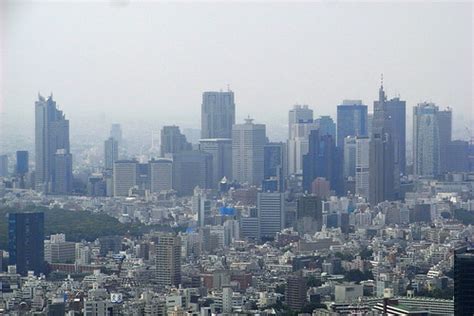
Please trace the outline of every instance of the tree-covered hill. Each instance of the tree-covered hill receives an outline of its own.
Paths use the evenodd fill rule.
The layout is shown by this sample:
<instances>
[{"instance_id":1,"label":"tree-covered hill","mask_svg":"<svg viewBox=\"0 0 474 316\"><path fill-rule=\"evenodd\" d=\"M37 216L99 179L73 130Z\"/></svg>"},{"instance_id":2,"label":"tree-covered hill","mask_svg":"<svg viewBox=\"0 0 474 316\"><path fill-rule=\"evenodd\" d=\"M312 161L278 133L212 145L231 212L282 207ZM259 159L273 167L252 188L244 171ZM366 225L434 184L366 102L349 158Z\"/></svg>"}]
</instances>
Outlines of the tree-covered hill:
<instances>
[{"instance_id":1,"label":"tree-covered hill","mask_svg":"<svg viewBox=\"0 0 474 316\"><path fill-rule=\"evenodd\" d=\"M122 224L115 218L105 214L95 213L88 211L73 211L62 209L50 209L42 207L35 207L20 210L13 208L0 208L0 249L7 249L8 235L8 213L13 212L20 212L43 211L45 215L45 236L56 233L65 233L68 241L79 241L83 240L92 241L101 236L130 234L131 235L140 235L152 229L161 230L168 230L166 227L146 226L142 224Z\"/></svg>"}]
</instances>

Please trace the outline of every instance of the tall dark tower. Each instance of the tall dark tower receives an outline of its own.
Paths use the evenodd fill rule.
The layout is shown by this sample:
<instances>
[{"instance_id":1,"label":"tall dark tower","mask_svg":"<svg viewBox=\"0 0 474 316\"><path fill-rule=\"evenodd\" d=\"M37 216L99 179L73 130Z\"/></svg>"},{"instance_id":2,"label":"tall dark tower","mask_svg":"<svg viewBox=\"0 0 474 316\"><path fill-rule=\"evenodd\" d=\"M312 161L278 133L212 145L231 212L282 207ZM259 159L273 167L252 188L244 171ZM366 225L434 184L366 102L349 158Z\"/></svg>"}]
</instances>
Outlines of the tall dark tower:
<instances>
[{"instance_id":1,"label":"tall dark tower","mask_svg":"<svg viewBox=\"0 0 474 316\"><path fill-rule=\"evenodd\" d=\"M46 193L54 193L55 184L53 182L53 175L55 167L55 156L59 149L63 153L70 154L69 133L69 123L62 111L58 110L52 94L46 99L40 95L35 103L35 168L36 189ZM67 176L72 178L72 173Z\"/></svg>"},{"instance_id":2,"label":"tall dark tower","mask_svg":"<svg viewBox=\"0 0 474 316\"><path fill-rule=\"evenodd\" d=\"M44 213L40 212L36 212L34 213L10 213L8 220L8 241L10 260L10 265L16 265L18 273L24 276L26 275L28 271L34 271L35 275L43 272L44 254Z\"/></svg>"},{"instance_id":3,"label":"tall dark tower","mask_svg":"<svg viewBox=\"0 0 474 316\"><path fill-rule=\"evenodd\" d=\"M473 286L474 282L474 248L463 247L455 250L454 265L454 303L455 315L463 316L464 315L474 315L474 290Z\"/></svg>"},{"instance_id":4,"label":"tall dark tower","mask_svg":"<svg viewBox=\"0 0 474 316\"><path fill-rule=\"evenodd\" d=\"M337 185L336 158L336 147L334 139L331 135L320 135L318 130L312 130L309 136L309 146L308 153L303 158L303 189L310 192L312 182L318 177L323 177L330 182L331 189L335 189Z\"/></svg>"},{"instance_id":5,"label":"tall dark tower","mask_svg":"<svg viewBox=\"0 0 474 316\"><path fill-rule=\"evenodd\" d=\"M398 160L395 154L394 138L392 137L393 129L393 124L387 110L387 102L383 85L383 76L379 92L379 100L374 102L374 109L372 125L372 133L369 148L369 201L373 206L385 200L392 200L397 198L399 190L399 186L400 170Z\"/></svg>"}]
</instances>

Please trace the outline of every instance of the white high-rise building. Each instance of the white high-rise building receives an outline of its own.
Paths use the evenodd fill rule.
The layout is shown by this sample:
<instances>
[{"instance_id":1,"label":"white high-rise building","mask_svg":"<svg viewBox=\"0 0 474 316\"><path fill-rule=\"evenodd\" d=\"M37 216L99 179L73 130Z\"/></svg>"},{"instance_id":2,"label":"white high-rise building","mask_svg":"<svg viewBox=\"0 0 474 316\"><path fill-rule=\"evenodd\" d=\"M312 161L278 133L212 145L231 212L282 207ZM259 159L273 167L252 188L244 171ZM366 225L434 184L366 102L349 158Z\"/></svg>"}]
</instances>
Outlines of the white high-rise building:
<instances>
[{"instance_id":1,"label":"white high-rise building","mask_svg":"<svg viewBox=\"0 0 474 316\"><path fill-rule=\"evenodd\" d=\"M344 140L344 154L343 175L345 180L349 177L354 177L355 175L355 171L356 149L356 137L354 136L347 136Z\"/></svg>"},{"instance_id":2,"label":"white high-rise building","mask_svg":"<svg viewBox=\"0 0 474 316\"><path fill-rule=\"evenodd\" d=\"M289 134L288 138L291 139L294 137L293 132L293 125L299 123L306 123L313 122L313 110L309 109L308 105L294 105L293 110L292 108L289 112Z\"/></svg>"},{"instance_id":3,"label":"white high-rise building","mask_svg":"<svg viewBox=\"0 0 474 316\"><path fill-rule=\"evenodd\" d=\"M301 174L303 167L303 156L308 153L309 145L309 135L312 130L318 129L318 124L311 122L301 122L292 124L291 129L291 138L288 139L288 174Z\"/></svg>"},{"instance_id":4,"label":"white high-rise building","mask_svg":"<svg viewBox=\"0 0 474 316\"><path fill-rule=\"evenodd\" d=\"M197 214L198 226L203 227L211 223L207 222L211 219L211 211L212 205L211 200L207 199L206 196L205 191L196 186L192 199L192 208L194 213Z\"/></svg>"},{"instance_id":5,"label":"white high-rise building","mask_svg":"<svg viewBox=\"0 0 474 316\"><path fill-rule=\"evenodd\" d=\"M274 238L276 233L280 232L285 226L285 202L283 193L258 193L257 202L257 207L260 226L260 238Z\"/></svg>"},{"instance_id":6,"label":"white high-rise building","mask_svg":"<svg viewBox=\"0 0 474 316\"><path fill-rule=\"evenodd\" d=\"M428 176L430 177L438 175L440 171L440 145L438 119L438 107L432 103L421 103L413 108L413 160L414 174L420 176Z\"/></svg>"},{"instance_id":7,"label":"white high-rise building","mask_svg":"<svg viewBox=\"0 0 474 316\"><path fill-rule=\"evenodd\" d=\"M113 176L113 188L114 196L128 196L130 189L137 185L137 168L138 162L135 160L119 160L114 163Z\"/></svg>"},{"instance_id":8,"label":"white high-rise building","mask_svg":"<svg viewBox=\"0 0 474 316\"><path fill-rule=\"evenodd\" d=\"M246 119L244 124L237 124L233 126L232 133L232 154L233 158L232 165L232 169L233 179L241 183L247 183L253 185L260 186L264 178L264 146L266 142L266 129L264 124L254 124L251 118Z\"/></svg>"},{"instance_id":9,"label":"white high-rise building","mask_svg":"<svg viewBox=\"0 0 474 316\"><path fill-rule=\"evenodd\" d=\"M158 193L162 191L168 191L173 188L173 184L172 180L173 176L173 163L171 159L166 159L162 159L152 160L149 162L150 174L150 189L151 193Z\"/></svg>"},{"instance_id":10,"label":"white high-rise building","mask_svg":"<svg viewBox=\"0 0 474 316\"><path fill-rule=\"evenodd\" d=\"M356 137L355 172L355 183L356 187L355 190L358 195L369 199L369 170L370 161L369 157L370 139L369 137Z\"/></svg>"}]
</instances>

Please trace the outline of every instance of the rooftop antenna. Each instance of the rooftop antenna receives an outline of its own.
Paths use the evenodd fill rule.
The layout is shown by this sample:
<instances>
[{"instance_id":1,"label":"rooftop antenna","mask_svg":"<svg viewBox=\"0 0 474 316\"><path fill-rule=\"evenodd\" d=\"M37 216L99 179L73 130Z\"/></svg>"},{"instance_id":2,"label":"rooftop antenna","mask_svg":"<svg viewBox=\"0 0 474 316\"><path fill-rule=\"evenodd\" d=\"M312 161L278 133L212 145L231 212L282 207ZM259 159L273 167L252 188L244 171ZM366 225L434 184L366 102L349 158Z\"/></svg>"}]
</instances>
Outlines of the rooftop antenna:
<instances>
[{"instance_id":1,"label":"rooftop antenna","mask_svg":"<svg viewBox=\"0 0 474 316\"><path fill-rule=\"evenodd\" d=\"M383 73L381 73L381 87L383 87Z\"/></svg>"},{"instance_id":2,"label":"rooftop antenna","mask_svg":"<svg viewBox=\"0 0 474 316\"><path fill-rule=\"evenodd\" d=\"M231 85L227 84L227 88L228 92L232 91L230 90L230 86Z\"/></svg>"}]
</instances>

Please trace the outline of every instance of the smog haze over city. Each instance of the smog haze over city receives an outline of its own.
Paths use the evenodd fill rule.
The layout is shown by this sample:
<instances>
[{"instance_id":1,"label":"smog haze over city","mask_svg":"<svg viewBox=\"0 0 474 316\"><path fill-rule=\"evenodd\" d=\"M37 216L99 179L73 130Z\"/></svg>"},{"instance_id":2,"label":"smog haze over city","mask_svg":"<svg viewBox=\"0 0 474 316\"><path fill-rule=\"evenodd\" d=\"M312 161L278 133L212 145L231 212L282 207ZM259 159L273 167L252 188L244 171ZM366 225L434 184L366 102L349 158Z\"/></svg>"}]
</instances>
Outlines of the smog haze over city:
<instances>
[{"instance_id":1,"label":"smog haze over city","mask_svg":"<svg viewBox=\"0 0 474 316\"><path fill-rule=\"evenodd\" d=\"M0 1L0 315L134 316L341 315L474 315L474 69L473 58L474 2L468 1L233 1L73 0L69 1L9 0Z\"/></svg>"}]
</instances>

